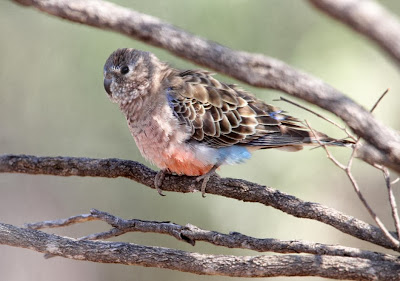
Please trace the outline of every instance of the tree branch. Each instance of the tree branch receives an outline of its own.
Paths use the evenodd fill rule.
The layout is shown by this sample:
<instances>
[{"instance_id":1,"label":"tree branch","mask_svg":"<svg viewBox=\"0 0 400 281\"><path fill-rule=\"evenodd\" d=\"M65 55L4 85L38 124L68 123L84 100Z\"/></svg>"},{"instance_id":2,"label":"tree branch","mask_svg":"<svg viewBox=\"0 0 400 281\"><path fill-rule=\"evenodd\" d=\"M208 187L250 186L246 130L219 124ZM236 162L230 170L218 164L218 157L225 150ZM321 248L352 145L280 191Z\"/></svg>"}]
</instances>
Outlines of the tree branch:
<instances>
[{"instance_id":1,"label":"tree branch","mask_svg":"<svg viewBox=\"0 0 400 281\"><path fill-rule=\"evenodd\" d=\"M76 239L67 238L31 229L26 229L0 223L0 244L27 248L47 254L81 260L165 268L199 274L244 277L300 276L318 276L339 279L362 280L400 280L400 262L393 256L341 246L327 245L302 241L281 241L274 239L258 239L237 233L226 234L200 229L192 225L183 226L168 222L156 222L137 220L125 220L104 212L92 210L91 214L80 215L63 220L31 224L30 228L56 227L92 220L102 220L113 226L111 230ZM381 164L400 172L400 135L377 120L366 110L342 93L321 80L270 57L232 50L219 44L194 35L156 18L106 2L93 0L82 1L74 0L12 0L68 20L121 33L130 37L167 50L176 55L233 77L254 86L280 90L317 105L337 115L368 143L360 148L357 156L374 165ZM320 204L304 201L274 189L242 180L213 178L208 183L207 192L248 202L255 202L273 207L293 216L320 221L357 238L400 252L400 248L389 241L395 234L387 232L385 236L379 228ZM18 155L2 155L0 159L0 173L44 174L62 176L126 177L153 188L155 172L137 162L115 159L99 159L60 157L41 157ZM315 6L323 7L336 18L376 41L383 49L400 63L400 25L396 19L371 0L359 1L350 0L344 1L310 0ZM208 255L158 247L141 246L129 243L97 241L91 241L121 235L129 231L152 232L166 234L194 245L197 240L231 248L243 248L259 251L272 251L278 253L304 253L299 255L248 256ZM193 192L201 187L190 177L166 176L163 185L164 191ZM391 198L392 211L398 231L400 226L395 201ZM393 196L388 175L383 169L389 192L389 196ZM375 7L375 11L366 10L366 6ZM350 10L346 3L352 5Z\"/></svg>"},{"instance_id":2,"label":"tree branch","mask_svg":"<svg viewBox=\"0 0 400 281\"><path fill-rule=\"evenodd\" d=\"M397 17L381 6L378 2L370 0L365 0L361 1L357 0L309 0L312 5L339 21L375 42L387 54L391 56L396 63L400 65L400 23Z\"/></svg>"},{"instance_id":3,"label":"tree branch","mask_svg":"<svg viewBox=\"0 0 400 281\"><path fill-rule=\"evenodd\" d=\"M356 180L352 173L352 164L355 156L360 145L360 137L355 138L349 134L346 130L346 128L342 128L334 122L315 112L302 106L288 100L284 99L283 100L305 109L323 119L333 124L338 127L346 133L350 137L355 141L352 147L352 152L347 164L347 165L342 164L332 155L327 147L327 145L322 143L313 129L310 125L306 119L305 123L309 130L311 131L319 145L324 149L326 153L328 158L338 167L345 172L351 183L354 189L360 200L363 204L375 222L382 231L387 238L392 242L395 247L400 247L400 241L397 239L399 237L398 218L397 208L394 196L391 189L391 185L390 181L389 172L386 168L379 165L373 165L384 173L385 179L386 184L389 192L389 203L390 203L395 224L397 233L397 237L393 237L376 213L368 203L366 199L362 193ZM370 111L372 113L376 108L388 92L389 90L388 88L379 98L375 103Z\"/></svg>"},{"instance_id":4,"label":"tree branch","mask_svg":"<svg viewBox=\"0 0 400 281\"><path fill-rule=\"evenodd\" d=\"M357 151L359 144L360 139L358 138L354 145L352 153L348 161L348 165L344 165L337 160L330 152L325 144L321 143L317 136L315 132L309 124L307 120L305 120L307 126L310 130L321 147L323 147L326 153L328 158L338 167L345 172L351 183L357 195L364 206L375 222L382 231L387 238L391 241L396 248L400 246L399 240L390 233L372 208L368 203L361 191L358 184L351 171L353 160Z\"/></svg>"},{"instance_id":5,"label":"tree branch","mask_svg":"<svg viewBox=\"0 0 400 281\"><path fill-rule=\"evenodd\" d=\"M400 263L385 261L373 261L365 259L348 257L300 255L252 256L208 255L158 247L142 246L129 243L82 240L67 238L30 229L19 228L8 224L0 223L0 244L26 248L40 252L72 259L109 263L165 268L205 275L221 275L239 277L303 276L317 276L340 279L358 280L362 278L366 280L394 280L399 277Z\"/></svg>"},{"instance_id":6,"label":"tree branch","mask_svg":"<svg viewBox=\"0 0 400 281\"><path fill-rule=\"evenodd\" d=\"M394 246L383 234L379 228L330 208L317 203L305 202L295 197L271 188L243 180L226 178L212 177L207 185L207 193L213 194L248 202L257 202L280 210L295 217L312 219L330 225L343 232L358 238L393 250L400 251L400 249ZM149 187L154 188L154 179L156 172L139 163L134 161L114 159L98 159L63 157L40 157L21 155L1 155L0 160L0 173L14 173L41 174L63 176L84 176L113 178L122 177L134 180ZM200 186L192 177L167 175L164 179L162 189L166 191L172 191L184 193L200 190Z\"/></svg>"},{"instance_id":7,"label":"tree branch","mask_svg":"<svg viewBox=\"0 0 400 281\"><path fill-rule=\"evenodd\" d=\"M147 221L135 219L126 220L103 211L92 209L89 214L85 214L71 217L66 219L60 219L52 221L46 221L26 224L26 227L37 230L45 228L52 228L68 226L73 224L96 220L104 221L114 228L106 232L98 233L79 238L79 240L102 240L122 235L129 232L146 232L165 234L173 237L180 241L186 242L194 246L196 241L201 241L222 247L247 249L262 252L289 253L304 253L318 255L340 256L347 257L356 257L365 259L387 261L397 261L397 257L389 255L347 247L295 240L289 241L284 241L276 239L260 239L244 235L237 232L232 232L229 234L225 234L214 231L204 230L196 226L189 224L184 226L169 222Z\"/></svg>"},{"instance_id":8,"label":"tree branch","mask_svg":"<svg viewBox=\"0 0 400 281\"><path fill-rule=\"evenodd\" d=\"M359 154L372 162L379 163L400 172L400 135L377 120L366 110L339 91L317 78L293 68L279 60L258 54L253 54L233 50L214 42L201 38L151 16L143 14L103 1L89 0L85 1L71 0L13 0L26 5L31 5L44 12L72 21L104 29L115 31L155 46L163 48L178 56L228 75L254 86L280 90L287 93L317 105L337 115L349 125L354 131L377 149L372 151L366 145Z\"/></svg>"}]
</instances>

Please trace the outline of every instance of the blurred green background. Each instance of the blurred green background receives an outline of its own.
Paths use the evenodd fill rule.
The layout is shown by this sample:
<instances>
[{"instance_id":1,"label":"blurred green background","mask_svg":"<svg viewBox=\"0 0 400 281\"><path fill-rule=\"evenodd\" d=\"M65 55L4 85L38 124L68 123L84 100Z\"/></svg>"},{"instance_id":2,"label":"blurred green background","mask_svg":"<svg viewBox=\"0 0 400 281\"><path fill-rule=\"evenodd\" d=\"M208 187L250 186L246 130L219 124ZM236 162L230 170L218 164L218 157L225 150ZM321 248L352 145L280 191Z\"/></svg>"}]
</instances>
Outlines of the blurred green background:
<instances>
[{"instance_id":1,"label":"blurred green background","mask_svg":"<svg viewBox=\"0 0 400 281\"><path fill-rule=\"evenodd\" d=\"M115 33L73 23L6 1L0 1L0 153L30 154L41 156L77 156L102 158L115 157L135 160L149 165L140 155L128 130L124 118L115 104L110 103L103 88L102 75L103 64L110 53L120 47L130 47L152 51L161 59L179 68L198 68L168 53ZM255 0L186 1L182 0L133 1L115 1L116 3L160 18L184 29L236 49L266 54L279 59L323 79L364 106L370 107L386 88L392 89L374 114L386 124L396 129L400 128L400 121L398 112L400 84L398 67L371 42L314 9L305 1ZM16 225L25 223L66 217L87 212L93 207L126 218L169 221L181 224L191 223L202 228L223 232L236 231L259 238L299 239L386 251L382 249L352 238L328 226L307 220L297 219L272 208L209 195L204 200L199 193L189 194L167 193L166 197L159 196L156 191L125 179L36 176L17 174L0 174L0 221ZM306 149L300 152L264 151L255 153L253 159L242 165L224 167L219 171L222 177L237 177L264 184L299 197L304 200L322 203L348 214L372 223L344 174L329 161L321 149ZM45 260L41 254L29 250L0 246L0 271L2 280L232 280L236 278L202 276L160 269L107 264L100 264L57 258ZM389 228L393 229L382 174L356 160L355 174L368 200ZM209 254L259 255L253 251L225 249L199 242L193 247L169 237L153 234L131 233L113 240L168 247ZM317 129L337 137L343 137L343 133L334 127L291 105L271 101L285 94L270 90L253 88L218 74L219 79L237 83L264 100L284 108L292 114L306 119ZM105 224L92 222L53 231L59 234L77 237L109 228ZM400 14L400 1L390 0L380 2L395 13ZM333 152L344 161L350 152L345 149L337 149ZM289 280L306 280L309 278L292 278Z\"/></svg>"}]
</instances>

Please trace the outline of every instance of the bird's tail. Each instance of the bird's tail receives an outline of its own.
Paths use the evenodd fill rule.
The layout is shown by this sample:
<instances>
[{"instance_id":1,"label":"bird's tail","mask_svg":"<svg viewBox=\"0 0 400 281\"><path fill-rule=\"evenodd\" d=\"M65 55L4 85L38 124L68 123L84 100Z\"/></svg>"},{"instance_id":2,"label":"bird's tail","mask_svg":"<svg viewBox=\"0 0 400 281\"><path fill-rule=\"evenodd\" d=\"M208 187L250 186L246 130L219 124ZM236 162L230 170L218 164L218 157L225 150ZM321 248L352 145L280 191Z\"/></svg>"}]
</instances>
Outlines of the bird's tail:
<instances>
[{"instance_id":1,"label":"bird's tail","mask_svg":"<svg viewBox=\"0 0 400 281\"><path fill-rule=\"evenodd\" d=\"M346 147L350 147L350 148L354 146L355 142L351 140L341 139L336 139L328 137L327 138L319 139L318 140L313 137L311 140L311 143L317 145L339 146Z\"/></svg>"},{"instance_id":2,"label":"bird's tail","mask_svg":"<svg viewBox=\"0 0 400 281\"><path fill-rule=\"evenodd\" d=\"M355 142L351 140L342 139L338 139L332 138L320 132L316 131L311 131L304 128L286 128L280 132L267 134L259 138L254 140L246 145L255 146L262 149L276 148L287 151L296 151L300 150L305 146L313 146L317 147L322 145L333 146L350 147L350 148L354 146Z\"/></svg>"},{"instance_id":3,"label":"bird's tail","mask_svg":"<svg viewBox=\"0 0 400 281\"><path fill-rule=\"evenodd\" d=\"M335 146L352 147L355 143L354 141L345 139L338 139L332 138L323 133L314 130L312 131L302 131L304 132L309 136L304 138L304 144L308 143L312 145L322 145ZM298 134L300 130L296 130Z\"/></svg>"}]
</instances>

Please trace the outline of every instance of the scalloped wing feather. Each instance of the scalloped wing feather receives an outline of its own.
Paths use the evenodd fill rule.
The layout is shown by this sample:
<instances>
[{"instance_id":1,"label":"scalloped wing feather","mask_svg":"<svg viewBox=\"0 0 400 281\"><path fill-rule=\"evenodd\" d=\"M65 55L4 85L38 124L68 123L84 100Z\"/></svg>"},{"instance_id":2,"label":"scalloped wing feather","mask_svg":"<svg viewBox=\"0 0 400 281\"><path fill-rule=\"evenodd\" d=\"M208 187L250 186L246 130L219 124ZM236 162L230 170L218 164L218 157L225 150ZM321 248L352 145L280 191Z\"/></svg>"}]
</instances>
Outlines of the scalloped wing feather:
<instances>
[{"instance_id":1,"label":"scalloped wing feather","mask_svg":"<svg viewBox=\"0 0 400 281\"><path fill-rule=\"evenodd\" d=\"M252 146L259 148L276 148L294 145L296 150L301 149L301 144L311 142L310 132L300 124L298 120L286 114L278 108L267 104L234 85L225 84L212 77L210 72L199 70L189 70L168 76L169 86L167 91L168 99L175 115L182 124L186 124L190 128L191 140L201 142L215 148L226 147L236 145ZM326 136L321 134L324 139Z\"/></svg>"}]
</instances>

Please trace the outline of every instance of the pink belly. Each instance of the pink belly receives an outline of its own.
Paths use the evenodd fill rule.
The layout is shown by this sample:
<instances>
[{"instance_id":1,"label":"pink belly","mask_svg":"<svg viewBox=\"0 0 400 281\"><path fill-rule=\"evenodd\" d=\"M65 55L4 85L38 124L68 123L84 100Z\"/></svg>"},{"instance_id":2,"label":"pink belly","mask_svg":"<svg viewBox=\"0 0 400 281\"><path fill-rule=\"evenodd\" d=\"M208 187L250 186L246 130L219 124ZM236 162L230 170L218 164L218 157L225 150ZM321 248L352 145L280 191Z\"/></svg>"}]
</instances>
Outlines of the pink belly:
<instances>
[{"instance_id":1,"label":"pink belly","mask_svg":"<svg viewBox=\"0 0 400 281\"><path fill-rule=\"evenodd\" d=\"M164 159L164 164L170 171L180 175L184 174L190 176L199 176L205 174L210 171L213 165L208 163L204 163L195 158L194 153L190 151L180 150L176 150L171 153L163 153Z\"/></svg>"},{"instance_id":2,"label":"pink belly","mask_svg":"<svg viewBox=\"0 0 400 281\"><path fill-rule=\"evenodd\" d=\"M163 129L153 124L138 132L132 130L131 132L142 155L156 165L161 169L169 169L170 171L180 175L197 176L202 175L210 171L213 166L213 163L201 161L197 158L193 147L186 144L179 139L177 134L170 135ZM186 137L184 134L182 138Z\"/></svg>"}]
</instances>

